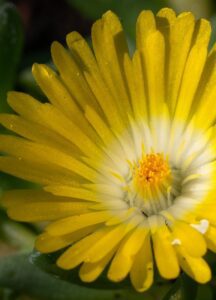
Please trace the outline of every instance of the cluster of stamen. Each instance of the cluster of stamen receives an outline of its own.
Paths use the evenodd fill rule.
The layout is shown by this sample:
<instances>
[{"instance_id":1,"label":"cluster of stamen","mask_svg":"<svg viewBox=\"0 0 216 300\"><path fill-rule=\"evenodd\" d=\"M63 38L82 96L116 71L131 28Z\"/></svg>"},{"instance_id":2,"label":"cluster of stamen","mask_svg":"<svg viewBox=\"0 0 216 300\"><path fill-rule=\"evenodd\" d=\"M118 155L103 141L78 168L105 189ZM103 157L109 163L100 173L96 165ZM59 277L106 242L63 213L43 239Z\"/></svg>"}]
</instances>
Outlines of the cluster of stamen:
<instances>
[{"instance_id":1,"label":"cluster of stamen","mask_svg":"<svg viewBox=\"0 0 216 300\"><path fill-rule=\"evenodd\" d=\"M145 216L149 216L157 213L170 206L172 201L173 195L172 186L175 185L175 176L173 176L168 158L164 157L164 155L160 153L152 153L148 154L144 154L138 162L133 165L131 180L127 182L127 194L126 201L133 207L138 207Z\"/></svg>"},{"instance_id":2,"label":"cluster of stamen","mask_svg":"<svg viewBox=\"0 0 216 300\"><path fill-rule=\"evenodd\" d=\"M151 154L147 154L140 160L138 165L135 169L135 172L134 177L137 184L143 186L154 186L158 184L169 176L170 172L170 169L167 161L162 154L158 153L153 153Z\"/></svg>"}]
</instances>

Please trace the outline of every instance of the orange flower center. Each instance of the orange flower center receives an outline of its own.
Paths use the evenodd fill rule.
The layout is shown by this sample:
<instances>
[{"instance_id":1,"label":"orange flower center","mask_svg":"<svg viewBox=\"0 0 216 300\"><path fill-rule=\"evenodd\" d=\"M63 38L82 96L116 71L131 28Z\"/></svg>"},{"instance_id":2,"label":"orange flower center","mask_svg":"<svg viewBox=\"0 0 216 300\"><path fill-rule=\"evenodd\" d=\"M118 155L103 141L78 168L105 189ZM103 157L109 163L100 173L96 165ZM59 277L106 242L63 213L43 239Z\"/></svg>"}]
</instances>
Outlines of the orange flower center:
<instances>
[{"instance_id":1,"label":"orange flower center","mask_svg":"<svg viewBox=\"0 0 216 300\"><path fill-rule=\"evenodd\" d=\"M162 154L158 153L151 153L153 154L148 154L144 155L135 168L134 173L134 179L137 187L141 188L150 187L155 187L159 184L163 182L167 179L171 172L167 161Z\"/></svg>"}]
</instances>

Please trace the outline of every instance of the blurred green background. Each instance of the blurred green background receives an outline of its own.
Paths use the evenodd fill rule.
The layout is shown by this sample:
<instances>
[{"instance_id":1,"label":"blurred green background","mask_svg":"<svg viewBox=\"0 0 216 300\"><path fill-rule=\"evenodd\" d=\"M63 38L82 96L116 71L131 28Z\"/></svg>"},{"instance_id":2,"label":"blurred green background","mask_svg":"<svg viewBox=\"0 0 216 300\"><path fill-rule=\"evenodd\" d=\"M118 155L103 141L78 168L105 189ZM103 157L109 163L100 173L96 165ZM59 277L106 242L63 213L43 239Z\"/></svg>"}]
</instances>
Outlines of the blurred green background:
<instances>
[{"instance_id":1,"label":"blurred green background","mask_svg":"<svg viewBox=\"0 0 216 300\"><path fill-rule=\"evenodd\" d=\"M50 51L50 43L56 39L64 44L66 34L74 30L78 31L90 41L91 24L106 11L110 9L119 15L125 29L130 47L134 48L135 21L141 9L150 9L156 12L162 7L173 7L177 12L192 11L197 18L208 18L212 24L212 33L211 46L216 39L216 0L90 0L20 0L8 1L0 0L0 112L10 112L6 99L6 95L8 91L13 89L27 92L44 102L44 97L35 83L31 73L31 65L35 62L51 64ZM159 282L157 287L152 289L148 294L135 296L131 291L124 290L96 292L92 289L76 286L45 273L29 262L27 253L33 249L35 235L41 230L41 224L18 224L8 219L3 208L0 207L0 299L4 300L15 299L36 299L55 300L86 299L125 299L157 299L169 300L180 299L210 300L216 299L215 286L215 280L204 286L199 286L183 276L177 281L170 284ZM4 174L0 174L0 193L7 189L29 187L35 187L31 184ZM212 255L207 257L214 268L216 258ZM43 261L43 267L48 262ZM4 132L4 128L0 128L1 132Z\"/></svg>"}]
</instances>

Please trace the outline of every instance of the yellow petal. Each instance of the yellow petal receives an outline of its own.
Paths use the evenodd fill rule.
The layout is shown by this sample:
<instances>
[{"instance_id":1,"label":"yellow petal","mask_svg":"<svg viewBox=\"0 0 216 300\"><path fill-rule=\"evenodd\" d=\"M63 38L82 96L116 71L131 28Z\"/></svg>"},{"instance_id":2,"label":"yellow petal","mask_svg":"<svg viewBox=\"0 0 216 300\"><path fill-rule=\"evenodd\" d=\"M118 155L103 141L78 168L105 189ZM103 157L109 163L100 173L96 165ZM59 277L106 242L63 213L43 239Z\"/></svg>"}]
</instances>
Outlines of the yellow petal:
<instances>
[{"instance_id":1,"label":"yellow petal","mask_svg":"<svg viewBox=\"0 0 216 300\"><path fill-rule=\"evenodd\" d=\"M94 93L97 98L98 102L100 101L100 104L102 108L107 120L111 127L112 128L121 133L125 129L125 125L122 118L121 117L120 110L117 106L117 103L114 97L111 95L109 90L105 84L102 78L99 77L99 79L93 77L93 74L86 73L85 75L86 79L94 92Z\"/></svg>"},{"instance_id":2,"label":"yellow petal","mask_svg":"<svg viewBox=\"0 0 216 300\"><path fill-rule=\"evenodd\" d=\"M120 199L122 194L122 190L121 187L117 186L113 186L113 185L107 182L105 183L92 183L88 184L88 183L82 185L86 188L97 193L104 194L104 195L108 195L114 198L118 198Z\"/></svg>"},{"instance_id":3,"label":"yellow petal","mask_svg":"<svg viewBox=\"0 0 216 300\"><path fill-rule=\"evenodd\" d=\"M136 254L132 268L130 272L130 278L133 285L135 289L139 292L143 292L149 288L152 285L153 281L153 262L151 246L150 241L150 236L148 235L145 240L141 248L137 254Z\"/></svg>"},{"instance_id":4,"label":"yellow petal","mask_svg":"<svg viewBox=\"0 0 216 300\"><path fill-rule=\"evenodd\" d=\"M147 85L145 72L143 58L140 51L136 50L134 53L132 63L133 73L132 75L134 79L134 95L132 98L132 105L134 114L137 119L139 119L141 115L146 121L147 119L148 114L147 95L148 87Z\"/></svg>"},{"instance_id":5,"label":"yellow petal","mask_svg":"<svg viewBox=\"0 0 216 300\"><path fill-rule=\"evenodd\" d=\"M73 56L76 60L79 65L80 63L83 70L84 70L84 74L85 78L89 85L94 95L102 109L111 127L115 128L121 131L122 129L122 123L119 117L119 110L117 104L115 100L110 92L109 88L105 85L104 80L102 76L94 56L87 43L78 32L73 32L67 35L67 43L71 51Z\"/></svg>"},{"instance_id":6,"label":"yellow petal","mask_svg":"<svg viewBox=\"0 0 216 300\"><path fill-rule=\"evenodd\" d=\"M99 261L94 263L88 263L84 262L80 268L79 271L79 275L82 281L87 282L91 282L97 279L103 271L111 259L113 255L116 250L116 248L115 248L111 251Z\"/></svg>"},{"instance_id":7,"label":"yellow petal","mask_svg":"<svg viewBox=\"0 0 216 300\"><path fill-rule=\"evenodd\" d=\"M108 272L108 278L113 281L117 282L122 280L126 277L130 270L132 266L134 259L135 256L142 246L147 234L148 234L148 230L147 228L138 226L135 230L130 233L129 234L121 243L116 254L112 261L111 265Z\"/></svg>"},{"instance_id":8,"label":"yellow petal","mask_svg":"<svg viewBox=\"0 0 216 300\"><path fill-rule=\"evenodd\" d=\"M170 106L172 112L174 112L181 82L182 76L185 66L186 61L191 45L195 22L194 17L191 13L182 13L177 17L175 23L170 27L169 44L170 48L169 52L168 73L167 83L168 87L168 95L167 93L168 100L167 100Z\"/></svg>"},{"instance_id":9,"label":"yellow petal","mask_svg":"<svg viewBox=\"0 0 216 300\"><path fill-rule=\"evenodd\" d=\"M59 185L49 185L51 186L46 186L44 189L54 194L54 195L70 197L72 198L86 200L86 201L99 202L101 201L101 195L95 192L90 191L84 188L78 187L67 186ZM106 196L102 196L103 198Z\"/></svg>"},{"instance_id":10,"label":"yellow petal","mask_svg":"<svg viewBox=\"0 0 216 300\"><path fill-rule=\"evenodd\" d=\"M159 31L155 31L152 33L148 34L145 40L141 54L142 54L145 63L144 67L146 71L147 80L148 86L148 100L150 113L151 117L154 113L160 113L160 106L165 100L164 88L165 84L164 80L165 76L165 44L163 36Z\"/></svg>"},{"instance_id":11,"label":"yellow petal","mask_svg":"<svg viewBox=\"0 0 216 300\"><path fill-rule=\"evenodd\" d=\"M164 90L165 84L164 80L165 76L164 70L165 66L165 50L164 37L160 32L156 30L156 24L154 16L151 11L143 11L139 16L137 22L137 48L140 50L142 63L142 71L145 77L139 84L143 84L146 80L147 84L147 91L145 91L145 98L148 94L148 100L147 100L149 108L151 114L155 113L156 111L160 111L160 105L164 100Z\"/></svg>"},{"instance_id":12,"label":"yellow petal","mask_svg":"<svg viewBox=\"0 0 216 300\"><path fill-rule=\"evenodd\" d=\"M81 229L70 234L58 236L54 236L50 235L46 232L39 235L36 240L35 245L36 249L41 252L43 253L47 253L54 252L74 243L83 238L94 231L98 228L98 225L94 225L86 228Z\"/></svg>"},{"instance_id":13,"label":"yellow petal","mask_svg":"<svg viewBox=\"0 0 216 300\"><path fill-rule=\"evenodd\" d=\"M16 190L15 188L15 190L11 190L7 191L2 195L1 202L5 207L9 208L14 206L18 206L19 202L21 204L44 202L50 203L51 202L69 202L71 199L67 197L58 197L51 194L42 190L20 189Z\"/></svg>"},{"instance_id":14,"label":"yellow petal","mask_svg":"<svg viewBox=\"0 0 216 300\"><path fill-rule=\"evenodd\" d=\"M186 120L190 112L191 106L195 96L196 92L203 70L204 65L206 61L207 53L207 49L206 45L201 44L203 45L199 46L194 45L189 54L186 64L184 72L180 89L180 93L179 95L175 113L175 118L177 118L177 121Z\"/></svg>"},{"instance_id":15,"label":"yellow petal","mask_svg":"<svg viewBox=\"0 0 216 300\"><path fill-rule=\"evenodd\" d=\"M19 160L28 161L39 163L42 162L45 164L52 164L60 166L88 179L93 179L94 176L97 176L95 171L84 164L70 155L65 154L53 148L35 143L33 143L18 137L12 136L0 135L0 147L1 151L7 152L7 153L15 156L19 158ZM16 143L16 148L14 148L14 143ZM46 154L49 153L49 155Z\"/></svg>"},{"instance_id":16,"label":"yellow petal","mask_svg":"<svg viewBox=\"0 0 216 300\"><path fill-rule=\"evenodd\" d=\"M87 119L93 127L100 137L102 139L103 143L102 150L103 148L104 153L106 153L108 158L107 163L105 164L109 164L108 159L113 164L114 163L115 164L115 168L119 170L120 173L122 173L122 170L128 169L128 166L123 162L125 162L124 157L128 156L127 155L127 152L122 145L119 140L118 140L104 121L90 106L86 107L85 115ZM110 144L114 145L112 146L114 147L110 147ZM105 163L105 158L104 160L104 165ZM96 163L94 160L94 164Z\"/></svg>"},{"instance_id":17,"label":"yellow petal","mask_svg":"<svg viewBox=\"0 0 216 300\"><path fill-rule=\"evenodd\" d=\"M161 276L167 279L172 279L176 278L179 274L180 269L176 254L174 249L172 245L171 244L171 235L167 227L165 225L155 230L157 231L152 235L154 254L155 254L155 258L158 269Z\"/></svg>"},{"instance_id":18,"label":"yellow petal","mask_svg":"<svg viewBox=\"0 0 216 300\"><path fill-rule=\"evenodd\" d=\"M47 145L47 146L58 149L59 150L66 153L71 154L71 152L77 153L77 149L74 145L52 130L44 126L28 120L28 121L16 115L5 114L1 114L0 117L0 123L5 127L26 138L38 143Z\"/></svg>"},{"instance_id":19,"label":"yellow petal","mask_svg":"<svg viewBox=\"0 0 216 300\"><path fill-rule=\"evenodd\" d=\"M100 212L93 212L84 214L61 219L58 221L52 223L46 227L47 232L51 234L52 235L60 235L69 233L86 227L104 222L110 218L110 215L108 211L102 211Z\"/></svg>"},{"instance_id":20,"label":"yellow petal","mask_svg":"<svg viewBox=\"0 0 216 300\"><path fill-rule=\"evenodd\" d=\"M78 64L84 69L84 71L94 72L98 72L98 67L94 56L93 53L85 39L78 33L78 32L74 31L66 35L66 40L68 47L71 51L72 56L73 56L77 63Z\"/></svg>"},{"instance_id":21,"label":"yellow petal","mask_svg":"<svg viewBox=\"0 0 216 300\"><path fill-rule=\"evenodd\" d=\"M145 48L145 41L147 36L151 33L155 32L156 30L156 24L154 14L149 10L144 10L146 11L142 11L138 17L136 25L136 43L137 49L141 50Z\"/></svg>"},{"instance_id":22,"label":"yellow petal","mask_svg":"<svg viewBox=\"0 0 216 300\"><path fill-rule=\"evenodd\" d=\"M168 102L169 96L169 80L168 82L169 73L168 68L169 70L169 63L171 47L170 38L170 32L176 21L176 15L174 11L172 9L168 8L163 8L157 13L156 18L156 25L157 29L161 32L164 38L165 42L165 66L164 81L165 85L164 90L166 102Z\"/></svg>"},{"instance_id":23,"label":"yellow petal","mask_svg":"<svg viewBox=\"0 0 216 300\"><path fill-rule=\"evenodd\" d=\"M207 243L207 246L211 251L216 252L216 227L212 226L210 226L205 234L205 238Z\"/></svg>"},{"instance_id":24,"label":"yellow petal","mask_svg":"<svg viewBox=\"0 0 216 300\"><path fill-rule=\"evenodd\" d=\"M88 130L86 135L71 119L67 118L58 108L48 103L41 103L32 97L26 94L18 92L10 92L8 95L8 101L11 107L22 116L26 119L32 122L38 123L56 132L67 140L71 142L80 148L81 147L85 151L83 146L83 139L87 140L86 141L86 151L89 145L96 150L95 145L92 145L91 139L99 142L99 138L92 128L88 124L87 128Z\"/></svg>"},{"instance_id":25,"label":"yellow petal","mask_svg":"<svg viewBox=\"0 0 216 300\"><path fill-rule=\"evenodd\" d=\"M167 31L169 30L169 26L172 26L172 23L173 25L176 19L176 14L174 10L170 8L162 8L157 14L156 19L157 23L157 27L158 29L163 31L163 30L167 29Z\"/></svg>"},{"instance_id":26,"label":"yellow petal","mask_svg":"<svg viewBox=\"0 0 216 300\"><path fill-rule=\"evenodd\" d=\"M202 45L207 47L209 46L209 42L211 35L211 31L212 31L211 27L211 23L207 20L202 18L196 22L195 27L193 43L201 46Z\"/></svg>"},{"instance_id":27,"label":"yellow petal","mask_svg":"<svg viewBox=\"0 0 216 300\"><path fill-rule=\"evenodd\" d=\"M198 257L202 256L206 253L207 247L206 248L206 243L201 233L200 233L195 229L190 226L190 225L183 222L176 222L172 228L174 239L178 239L180 240L182 245L188 253L189 255Z\"/></svg>"},{"instance_id":28,"label":"yellow petal","mask_svg":"<svg viewBox=\"0 0 216 300\"><path fill-rule=\"evenodd\" d=\"M91 135L91 131L89 126L84 117L82 112L69 92L55 72L52 69L45 65L34 64L32 70L34 76L37 82L43 91L50 101L52 103L68 117L73 119L73 122L77 124L82 129L86 132Z\"/></svg>"},{"instance_id":29,"label":"yellow petal","mask_svg":"<svg viewBox=\"0 0 216 300\"><path fill-rule=\"evenodd\" d=\"M59 79L57 74L49 67L45 65L41 64L37 64L35 63L32 68L32 72L38 84L41 88L49 100L56 106L60 108L65 114L69 116L73 116L73 120L74 119L78 121L83 121L83 117L80 110L77 105L74 101L72 97L69 93L67 89ZM78 118L81 117L80 119Z\"/></svg>"},{"instance_id":30,"label":"yellow petal","mask_svg":"<svg viewBox=\"0 0 216 300\"><path fill-rule=\"evenodd\" d=\"M70 185L76 179L72 173L59 167L54 165L50 165L32 161L28 162L18 158L8 157L0 157L0 170L4 172L23 179L44 185L48 185L56 183L57 184Z\"/></svg>"},{"instance_id":31,"label":"yellow petal","mask_svg":"<svg viewBox=\"0 0 216 300\"><path fill-rule=\"evenodd\" d=\"M184 248L180 246L176 246L179 262L179 263L181 267L184 271L186 273L192 278L199 283L203 284L208 282L211 278L211 271L208 265L205 261L204 259L200 258L192 257L187 254Z\"/></svg>"},{"instance_id":32,"label":"yellow petal","mask_svg":"<svg viewBox=\"0 0 216 300\"><path fill-rule=\"evenodd\" d=\"M112 143L117 145L114 147L118 149L118 152L123 152L123 150L118 140L114 135L103 119L101 118L99 114L98 114L89 106L87 106L85 111L85 115L87 119L94 128L95 130L103 141L105 146L111 145L109 144ZM109 151L106 149L104 149L104 151ZM115 150L114 148L113 151Z\"/></svg>"},{"instance_id":33,"label":"yellow petal","mask_svg":"<svg viewBox=\"0 0 216 300\"><path fill-rule=\"evenodd\" d=\"M215 119L215 112L212 108L214 105L214 98L216 94L216 90L215 86L216 82L216 53L214 50L209 56L206 62L206 63L201 80L201 83L197 92L195 106L194 104L194 109L196 112L196 124L200 129L204 130L210 126ZM208 117L206 120L206 115L208 115Z\"/></svg>"},{"instance_id":34,"label":"yellow petal","mask_svg":"<svg viewBox=\"0 0 216 300\"><path fill-rule=\"evenodd\" d=\"M13 109L14 111L18 113L26 119L38 123L38 115L40 112L40 106L41 108L39 101L27 94L19 92L15 92L13 91L8 93L8 97L7 100L9 104Z\"/></svg>"},{"instance_id":35,"label":"yellow petal","mask_svg":"<svg viewBox=\"0 0 216 300\"><path fill-rule=\"evenodd\" d=\"M102 228L96 231L84 238L80 240L80 241L73 245L69 248L61 255L57 261L57 265L62 268L68 270L73 268L80 264L85 259L86 255L90 248L108 232L112 229L107 229L106 227L102 227Z\"/></svg>"},{"instance_id":36,"label":"yellow petal","mask_svg":"<svg viewBox=\"0 0 216 300\"><path fill-rule=\"evenodd\" d=\"M51 49L52 58L55 65L58 69L62 78L70 93L80 106L84 109L87 104L90 104L94 106L97 111L98 106L95 98L84 77L83 76L82 71L73 58L63 46L57 42L53 42Z\"/></svg>"},{"instance_id":37,"label":"yellow petal","mask_svg":"<svg viewBox=\"0 0 216 300\"><path fill-rule=\"evenodd\" d=\"M128 86L125 81L123 59L124 55L129 55L122 27L116 15L109 11L104 14L101 20L95 22L92 28L92 39L94 51L97 59L98 64L104 79L114 98L119 109L119 113L125 123L127 120L127 114L130 113L131 109L128 92ZM121 96L121 101L119 101L119 93ZM118 85L115 83L118 82Z\"/></svg>"},{"instance_id":38,"label":"yellow petal","mask_svg":"<svg viewBox=\"0 0 216 300\"><path fill-rule=\"evenodd\" d=\"M110 79L112 79L111 85L113 89L116 94L121 94L121 109L130 114L131 110L130 101L128 91L128 84L126 81L124 65L124 58L125 56L129 57L129 52L127 44L125 35L121 24L117 16L113 12L109 11L102 16L103 28L103 39L105 43L104 52L104 56L109 65L105 64L106 68L106 71L110 73ZM118 85L114 84L118 81ZM106 74L103 75L106 76Z\"/></svg>"},{"instance_id":39,"label":"yellow petal","mask_svg":"<svg viewBox=\"0 0 216 300\"><path fill-rule=\"evenodd\" d=\"M64 218L78 214L81 214L89 212L88 207L89 203L76 202L50 202L46 203L46 202L25 203L18 207L10 207L7 212L10 218L14 219L18 221L29 222L34 222L45 221L56 220L60 218Z\"/></svg>"},{"instance_id":40,"label":"yellow petal","mask_svg":"<svg viewBox=\"0 0 216 300\"><path fill-rule=\"evenodd\" d=\"M34 221L53 220L81 213L87 213L88 211L89 203L83 201L81 202L71 201L71 198L63 197L58 197L44 191L40 190L14 190L5 192L1 200L4 206L8 208L8 213L11 218L22 221Z\"/></svg>"},{"instance_id":41,"label":"yellow petal","mask_svg":"<svg viewBox=\"0 0 216 300\"><path fill-rule=\"evenodd\" d=\"M107 226L111 226L126 222L129 218L137 212L137 209L133 207L129 208L127 208L121 211L116 215L112 216L106 223Z\"/></svg>"},{"instance_id":42,"label":"yellow petal","mask_svg":"<svg viewBox=\"0 0 216 300\"><path fill-rule=\"evenodd\" d=\"M100 260L109 253L112 249L116 247L126 234L132 230L134 226L133 223L129 225L124 223L117 226L107 227L112 229L102 238L93 245L87 254L84 261L93 263L98 261Z\"/></svg>"}]
</instances>

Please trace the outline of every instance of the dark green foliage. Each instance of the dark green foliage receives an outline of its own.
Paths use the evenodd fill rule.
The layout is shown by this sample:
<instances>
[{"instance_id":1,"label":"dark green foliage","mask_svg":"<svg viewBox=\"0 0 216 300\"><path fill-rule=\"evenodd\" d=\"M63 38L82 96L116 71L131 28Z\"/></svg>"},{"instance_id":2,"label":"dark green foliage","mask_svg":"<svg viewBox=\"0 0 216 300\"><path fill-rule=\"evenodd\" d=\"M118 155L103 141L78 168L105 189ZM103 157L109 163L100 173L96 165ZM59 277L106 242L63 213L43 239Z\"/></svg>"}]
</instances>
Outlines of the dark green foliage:
<instances>
[{"instance_id":1,"label":"dark green foliage","mask_svg":"<svg viewBox=\"0 0 216 300\"><path fill-rule=\"evenodd\" d=\"M3 5L0 5L0 110L5 111L8 107L6 103L6 95L8 91L12 89L14 84L17 68L20 61L22 47L23 45L23 33L21 21L16 9L12 4L7 3L3 3Z\"/></svg>"}]
</instances>

